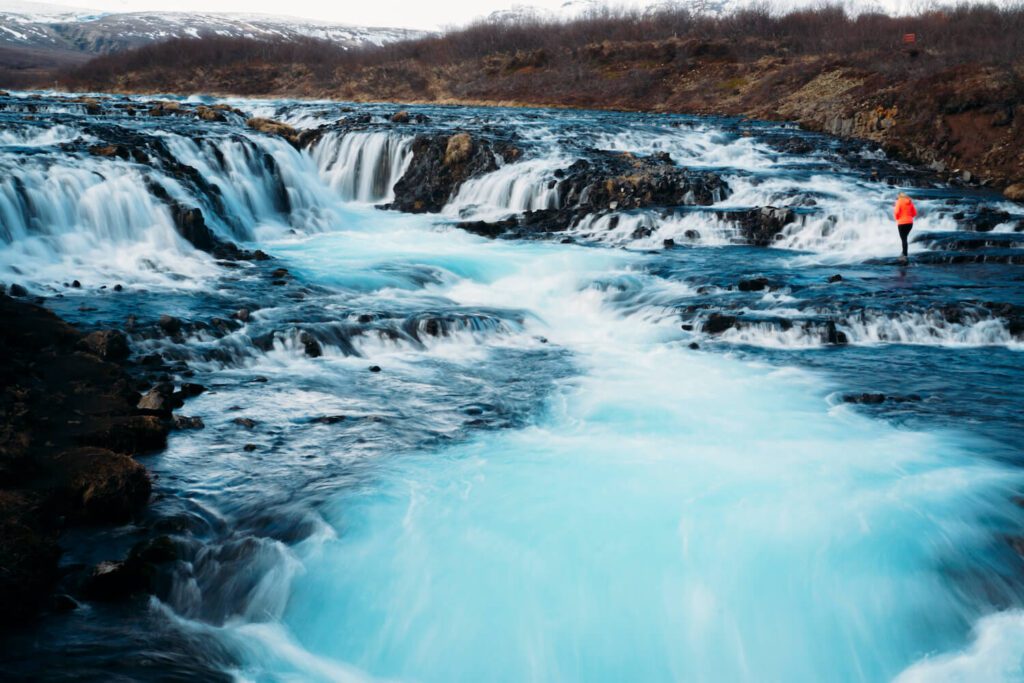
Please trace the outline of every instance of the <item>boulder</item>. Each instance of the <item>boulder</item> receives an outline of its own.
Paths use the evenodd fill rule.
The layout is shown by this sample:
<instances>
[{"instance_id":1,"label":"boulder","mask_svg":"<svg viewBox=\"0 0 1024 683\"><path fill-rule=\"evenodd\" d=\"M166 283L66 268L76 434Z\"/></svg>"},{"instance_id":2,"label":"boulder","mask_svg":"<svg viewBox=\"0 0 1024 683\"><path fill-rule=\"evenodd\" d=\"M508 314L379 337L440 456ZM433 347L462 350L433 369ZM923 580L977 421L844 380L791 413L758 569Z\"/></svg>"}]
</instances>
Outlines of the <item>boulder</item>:
<instances>
[{"instance_id":1,"label":"boulder","mask_svg":"<svg viewBox=\"0 0 1024 683\"><path fill-rule=\"evenodd\" d=\"M1009 200L1017 202L1024 202L1024 183L1016 183L1007 187L1003 192L1004 197Z\"/></svg>"},{"instance_id":2,"label":"boulder","mask_svg":"<svg viewBox=\"0 0 1024 683\"><path fill-rule=\"evenodd\" d=\"M403 110L394 113L390 118L391 123L408 123L410 120L410 116L408 111Z\"/></svg>"},{"instance_id":3,"label":"boulder","mask_svg":"<svg viewBox=\"0 0 1024 683\"><path fill-rule=\"evenodd\" d=\"M83 348L103 360L111 362L121 362L128 358L130 351L126 336L122 332L115 330L104 330L93 332L85 336L80 343Z\"/></svg>"},{"instance_id":4,"label":"boulder","mask_svg":"<svg viewBox=\"0 0 1024 683\"><path fill-rule=\"evenodd\" d=\"M173 425L176 430L197 429L205 429L205 424L201 417L193 417L178 415L173 415Z\"/></svg>"},{"instance_id":5,"label":"boulder","mask_svg":"<svg viewBox=\"0 0 1024 683\"><path fill-rule=\"evenodd\" d=\"M175 336L182 330L182 324L180 319L169 315L163 314L159 319L157 324L163 332L170 336Z\"/></svg>"},{"instance_id":6,"label":"boulder","mask_svg":"<svg viewBox=\"0 0 1024 683\"><path fill-rule=\"evenodd\" d=\"M112 522L125 521L148 501L151 491L150 478L145 468L129 456L101 448L83 447L67 450L55 456L55 461L59 464L57 488L63 492L61 499L66 507L66 513L82 521L95 522Z\"/></svg>"},{"instance_id":7,"label":"boulder","mask_svg":"<svg viewBox=\"0 0 1024 683\"><path fill-rule=\"evenodd\" d=\"M278 136L284 138L292 144L298 146L300 142L300 134L296 129L286 124L270 119L255 117L247 120L246 124L249 128L265 134Z\"/></svg>"},{"instance_id":8,"label":"boulder","mask_svg":"<svg viewBox=\"0 0 1024 683\"><path fill-rule=\"evenodd\" d=\"M715 312L709 315L702 325L702 331L708 334L714 335L718 335L735 326L738 321L738 317Z\"/></svg>"},{"instance_id":9,"label":"boulder","mask_svg":"<svg viewBox=\"0 0 1024 683\"><path fill-rule=\"evenodd\" d=\"M173 398L173 385L166 383L161 383L149 390L141 399L137 404L137 408L145 414L161 416L162 417L170 417L172 409L176 407Z\"/></svg>"},{"instance_id":10,"label":"boulder","mask_svg":"<svg viewBox=\"0 0 1024 683\"><path fill-rule=\"evenodd\" d=\"M744 292L762 291L770 288L770 283L768 279L764 277L759 277L740 281L737 286L739 291Z\"/></svg>"},{"instance_id":11,"label":"boulder","mask_svg":"<svg viewBox=\"0 0 1024 683\"><path fill-rule=\"evenodd\" d=\"M256 421L250 418L243 417L233 418L232 422L235 424L243 427L250 430L256 427L257 423Z\"/></svg>"},{"instance_id":12,"label":"boulder","mask_svg":"<svg viewBox=\"0 0 1024 683\"><path fill-rule=\"evenodd\" d=\"M744 242L753 246L768 246L777 239L785 227L797 220L794 212L791 208L766 206L753 209L730 213L725 216L736 222L741 237Z\"/></svg>"},{"instance_id":13,"label":"boulder","mask_svg":"<svg viewBox=\"0 0 1024 683\"><path fill-rule=\"evenodd\" d=\"M24 297L28 295L28 291L21 285L17 283L12 283L7 289L7 294L12 297Z\"/></svg>"},{"instance_id":14,"label":"boulder","mask_svg":"<svg viewBox=\"0 0 1024 683\"><path fill-rule=\"evenodd\" d=\"M323 351L320 343L314 336L307 332L303 331L300 336L300 342L303 346L306 355L313 358L319 357L323 355Z\"/></svg>"}]
</instances>

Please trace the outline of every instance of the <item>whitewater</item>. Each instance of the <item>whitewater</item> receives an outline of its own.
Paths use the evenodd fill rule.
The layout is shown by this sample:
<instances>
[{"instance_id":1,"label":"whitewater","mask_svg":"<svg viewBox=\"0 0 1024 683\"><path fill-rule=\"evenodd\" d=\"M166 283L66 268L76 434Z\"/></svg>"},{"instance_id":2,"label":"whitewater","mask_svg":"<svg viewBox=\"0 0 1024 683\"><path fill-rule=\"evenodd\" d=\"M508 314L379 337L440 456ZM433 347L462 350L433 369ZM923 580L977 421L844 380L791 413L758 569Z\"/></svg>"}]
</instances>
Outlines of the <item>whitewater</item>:
<instances>
[{"instance_id":1,"label":"whitewater","mask_svg":"<svg viewBox=\"0 0 1024 683\"><path fill-rule=\"evenodd\" d=\"M4 656L11 675L64 681L68 670L135 680L167 675L248 681L613 681L1024 681L1024 586L1014 540L1021 529L1020 338L995 301L1021 301L1019 265L923 261L902 271L887 260L895 248L885 212L894 189L834 155L834 141L811 136L813 152L787 153L772 141L806 134L780 126L719 120L602 113L426 108L432 133L504 125L515 131L525 157L465 182L438 214L382 211L410 166L415 130L388 124L387 106L357 105L369 125L329 131L305 150L246 129L240 117L217 127L185 119L141 121L122 112L139 98L112 98L111 112L96 117L59 97L12 96L0 135L0 274L26 285L62 316L87 327L170 314L195 322L250 307L252 316L224 337L198 325L178 340L144 333L131 340L136 357L157 353L211 389L186 405L207 428L174 434L166 452L143 460L158 478L147 520L122 529L77 531L69 540L66 566L112 558L147 526L168 532L184 550L157 595L124 606L93 605L45 620ZM562 207L555 174L591 149L670 155L675 164L719 171L732 190L708 207L617 211L584 217L557 239L492 240L458 229L460 220L489 220ZM216 235L274 258L233 264L195 247L179 233L164 195L200 209ZM739 244L731 212L802 199L802 212L769 248ZM937 184L920 190L920 233L958 235L956 211L989 199ZM230 101L233 107L309 129L350 112L350 104ZM162 142L160 160L108 159L82 150L112 139L112 126ZM868 409L840 398L862 390L925 397ZM718 311L741 320L719 335L707 330ZM27 103L61 123L44 129L24 114ZM735 283L755 275L770 284L747 292ZM914 254L947 254L918 241ZM1012 235L1012 220L990 233ZM998 203L1016 221L1020 208Z\"/></svg>"}]
</instances>

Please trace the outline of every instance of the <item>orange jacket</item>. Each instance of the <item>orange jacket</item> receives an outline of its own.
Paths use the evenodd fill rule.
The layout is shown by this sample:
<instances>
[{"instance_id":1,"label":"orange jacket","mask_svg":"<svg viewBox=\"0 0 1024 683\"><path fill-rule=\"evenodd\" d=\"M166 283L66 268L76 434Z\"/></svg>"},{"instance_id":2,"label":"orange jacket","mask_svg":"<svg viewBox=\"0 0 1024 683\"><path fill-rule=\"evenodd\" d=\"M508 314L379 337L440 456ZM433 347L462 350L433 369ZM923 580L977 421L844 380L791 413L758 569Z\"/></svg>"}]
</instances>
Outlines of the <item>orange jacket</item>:
<instances>
[{"instance_id":1,"label":"orange jacket","mask_svg":"<svg viewBox=\"0 0 1024 683\"><path fill-rule=\"evenodd\" d=\"M898 225L903 225L912 223L914 218L917 214L916 208L909 197L906 197L897 199L894 209L894 217Z\"/></svg>"}]
</instances>

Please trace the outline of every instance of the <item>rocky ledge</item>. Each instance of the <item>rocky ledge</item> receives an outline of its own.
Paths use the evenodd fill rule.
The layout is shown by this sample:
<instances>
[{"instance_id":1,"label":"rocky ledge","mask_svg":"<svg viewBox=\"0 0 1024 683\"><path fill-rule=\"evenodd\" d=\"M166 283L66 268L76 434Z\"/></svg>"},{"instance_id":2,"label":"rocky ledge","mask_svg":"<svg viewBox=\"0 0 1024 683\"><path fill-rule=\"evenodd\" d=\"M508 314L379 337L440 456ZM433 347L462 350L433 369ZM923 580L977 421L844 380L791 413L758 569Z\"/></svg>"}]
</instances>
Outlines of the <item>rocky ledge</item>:
<instances>
[{"instance_id":1,"label":"rocky ledge","mask_svg":"<svg viewBox=\"0 0 1024 683\"><path fill-rule=\"evenodd\" d=\"M128 371L129 344L121 331L107 330L85 334L38 305L0 294L0 316L6 329L0 343L0 503L0 627L14 625L44 607L58 574L60 531L70 525L120 523L130 520L147 502L152 488L149 473L133 456L164 449L171 424L170 415L140 408L140 396Z\"/></svg>"}]
</instances>

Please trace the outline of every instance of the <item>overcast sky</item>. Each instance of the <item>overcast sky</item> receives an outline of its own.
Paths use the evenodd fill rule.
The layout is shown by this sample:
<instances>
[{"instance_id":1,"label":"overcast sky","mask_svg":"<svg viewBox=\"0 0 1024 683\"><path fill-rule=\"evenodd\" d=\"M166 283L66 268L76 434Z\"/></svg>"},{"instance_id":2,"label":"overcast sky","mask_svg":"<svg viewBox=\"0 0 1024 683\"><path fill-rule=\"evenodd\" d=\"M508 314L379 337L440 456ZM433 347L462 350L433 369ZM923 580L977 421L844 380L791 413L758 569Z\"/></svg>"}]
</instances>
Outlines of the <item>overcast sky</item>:
<instances>
[{"instance_id":1,"label":"overcast sky","mask_svg":"<svg viewBox=\"0 0 1024 683\"><path fill-rule=\"evenodd\" d=\"M359 25L392 26L433 29L466 23L476 18L517 5L527 5L556 10L566 0L447 0L289 0L285 2L274 0L56 0L46 4L123 12L150 11L179 11L257 13L300 17ZM11 9L30 6L30 0L0 0L0 9ZM612 4L651 4L638 0L618 0Z\"/></svg>"},{"instance_id":2,"label":"overcast sky","mask_svg":"<svg viewBox=\"0 0 1024 683\"><path fill-rule=\"evenodd\" d=\"M46 5L85 8L111 12L161 11L256 13L300 17L355 25L436 29L462 25L496 11L524 5L549 10L557 10L565 4L574 4L578 7L590 3L632 7L666 3L665 0L290 0L283 2L276 0L54 0ZM850 9L861 10L871 7L901 14L927 8L933 0L839 0ZM32 0L0 0L0 9L23 11L40 6ZM776 9L788 9L794 6L814 5L824 0L768 0ZM729 0L731 5L749 4L761 0ZM1018 0L965 0L969 2L994 1L997 5ZM958 0L938 0L951 5Z\"/></svg>"}]
</instances>

